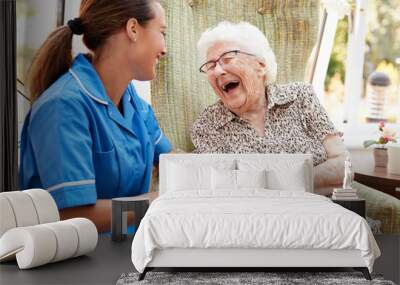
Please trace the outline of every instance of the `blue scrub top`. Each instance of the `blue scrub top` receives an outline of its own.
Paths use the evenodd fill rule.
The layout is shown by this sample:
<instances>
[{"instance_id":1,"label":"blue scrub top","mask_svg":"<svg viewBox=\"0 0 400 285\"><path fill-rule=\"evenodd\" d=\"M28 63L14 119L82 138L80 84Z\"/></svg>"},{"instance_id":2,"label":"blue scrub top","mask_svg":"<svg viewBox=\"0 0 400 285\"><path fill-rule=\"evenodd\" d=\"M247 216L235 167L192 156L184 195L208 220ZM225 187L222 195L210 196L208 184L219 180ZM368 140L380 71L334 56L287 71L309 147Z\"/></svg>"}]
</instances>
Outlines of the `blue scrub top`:
<instances>
[{"instance_id":1,"label":"blue scrub top","mask_svg":"<svg viewBox=\"0 0 400 285\"><path fill-rule=\"evenodd\" d=\"M25 120L21 135L20 156L20 189L35 188L47 189L55 200L59 209L95 203L97 199L107 199L118 197L137 195L148 192L153 164L158 164L159 154L171 152L171 144L159 128L151 107L138 96L132 84L128 86L121 99L122 114L109 98L97 73L85 55L80 54L75 59L71 68L46 90L33 105Z\"/></svg>"}]
</instances>

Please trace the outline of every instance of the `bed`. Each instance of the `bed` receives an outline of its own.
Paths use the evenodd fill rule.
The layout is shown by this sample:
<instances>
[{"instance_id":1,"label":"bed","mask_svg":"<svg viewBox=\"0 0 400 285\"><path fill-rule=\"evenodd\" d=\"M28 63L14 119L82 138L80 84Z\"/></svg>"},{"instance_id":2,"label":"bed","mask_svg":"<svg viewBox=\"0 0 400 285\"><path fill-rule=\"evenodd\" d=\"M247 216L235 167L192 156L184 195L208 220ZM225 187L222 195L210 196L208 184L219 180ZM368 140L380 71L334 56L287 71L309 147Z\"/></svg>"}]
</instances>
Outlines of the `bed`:
<instances>
[{"instance_id":1,"label":"bed","mask_svg":"<svg viewBox=\"0 0 400 285\"><path fill-rule=\"evenodd\" d=\"M334 203L330 199L313 193L313 171L312 156L307 154L167 154L160 157L160 178L159 197L153 201L141 222L132 243L132 261L136 269L141 273L138 279L143 279L148 271L155 268L211 267L236 268L242 271L246 268L295 267L350 267L361 270L366 278L370 280L374 261L381 254L366 220L358 215Z\"/></svg>"}]
</instances>

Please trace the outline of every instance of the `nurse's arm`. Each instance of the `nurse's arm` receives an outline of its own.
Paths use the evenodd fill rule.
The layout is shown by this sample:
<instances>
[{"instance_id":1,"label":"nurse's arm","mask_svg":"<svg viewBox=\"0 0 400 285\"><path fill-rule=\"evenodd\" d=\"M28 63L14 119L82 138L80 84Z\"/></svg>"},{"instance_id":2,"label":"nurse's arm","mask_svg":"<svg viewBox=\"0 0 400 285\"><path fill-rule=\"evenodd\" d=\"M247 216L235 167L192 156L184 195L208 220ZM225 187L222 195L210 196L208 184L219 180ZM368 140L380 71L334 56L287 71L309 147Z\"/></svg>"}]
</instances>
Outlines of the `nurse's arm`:
<instances>
[{"instance_id":1,"label":"nurse's arm","mask_svg":"<svg viewBox=\"0 0 400 285\"><path fill-rule=\"evenodd\" d=\"M156 185L158 185L159 173L159 167L158 165L154 165L152 169L152 175L151 179L149 192L154 192L158 189L156 189Z\"/></svg>"},{"instance_id":2,"label":"nurse's arm","mask_svg":"<svg viewBox=\"0 0 400 285\"><path fill-rule=\"evenodd\" d=\"M91 205L67 208L60 210L60 216L61 220L64 220L77 217L83 217L89 219L96 225L98 232L107 232L111 231L111 199L98 199L95 205ZM134 215L132 212L128 212L128 225L134 224Z\"/></svg>"},{"instance_id":3,"label":"nurse's arm","mask_svg":"<svg viewBox=\"0 0 400 285\"><path fill-rule=\"evenodd\" d=\"M82 217L87 218L94 222L97 228L98 232L106 232L111 230L111 221L112 205L110 199L98 199L95 205L91 205L75 207L67 208L60 210L60 216L61 220L63 220L78 217ZM155 182L158 177L158 165L153 167L152 176L149 192L155 192ZM130 211L128 214L128 225L134 224L135 220L134 213Z\"/></svg>"}]
</instances>

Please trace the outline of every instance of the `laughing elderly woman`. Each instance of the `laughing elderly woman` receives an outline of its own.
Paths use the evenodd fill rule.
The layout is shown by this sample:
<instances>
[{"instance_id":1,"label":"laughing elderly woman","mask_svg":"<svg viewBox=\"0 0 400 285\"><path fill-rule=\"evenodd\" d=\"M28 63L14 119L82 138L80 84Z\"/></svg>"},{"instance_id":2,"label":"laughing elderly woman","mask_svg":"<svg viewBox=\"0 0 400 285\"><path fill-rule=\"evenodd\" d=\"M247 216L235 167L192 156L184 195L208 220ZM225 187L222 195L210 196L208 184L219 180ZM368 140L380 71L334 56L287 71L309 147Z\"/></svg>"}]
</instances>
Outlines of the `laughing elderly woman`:
<instances>
[{"instance_id":1,"label":"laughing elderly woman","mask_svg":"<svg viewBox=\"0 0 400 285\"><path fill-rule=\"evenodd\" d=\"M313 154L313 161L315 168L315 188L317 193L328 194L332 191L332 187L340 185L343 179L344 165L346 150L338 132L333 125L324 109L320 104L311 86L304 83L295 83L280 85L275 84L277 69L275 57L264 34L256 27L248 23L243 22L236 24L228 22L221 22L215 27L203 33L198 43L198 48L201 60L206 63L200 66L200 71L206 75L209 82L219 99L216 103L206 108L200 115L193 125L191 133L193 143L198 153L309 153Z\"/></svg>"}]
</instances>

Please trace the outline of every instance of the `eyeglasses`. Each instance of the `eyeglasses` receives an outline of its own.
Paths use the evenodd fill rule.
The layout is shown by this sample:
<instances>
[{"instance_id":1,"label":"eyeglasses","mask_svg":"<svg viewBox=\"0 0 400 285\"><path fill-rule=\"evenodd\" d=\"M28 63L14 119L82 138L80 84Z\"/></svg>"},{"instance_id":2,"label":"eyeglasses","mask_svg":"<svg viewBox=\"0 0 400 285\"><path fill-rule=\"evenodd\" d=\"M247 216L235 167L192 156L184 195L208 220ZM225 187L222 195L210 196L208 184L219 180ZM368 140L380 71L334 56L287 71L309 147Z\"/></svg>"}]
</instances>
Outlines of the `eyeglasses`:
<instances>
[{"instance_id":1,"label":"eyeglasses","mask_svg":"<svg viewBox=\"0 0 400 285\"><path fill-rule=\"evenodd\" d=\"M200 66L199 71L203 73L207 73L207 72L212 70L216 67L217 63L221 66L223 67L225 65L229 64L232 59L236 57L239 53L251 56L255 56L255 55L238 50L231 50L233 51L228 51L222 54L221 55L217 60L211 60L207 62Z\"/></svg>"}]
</instances>

